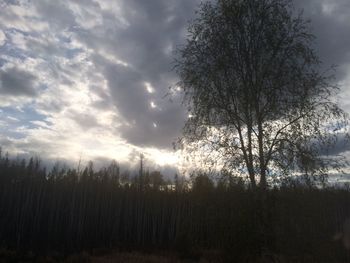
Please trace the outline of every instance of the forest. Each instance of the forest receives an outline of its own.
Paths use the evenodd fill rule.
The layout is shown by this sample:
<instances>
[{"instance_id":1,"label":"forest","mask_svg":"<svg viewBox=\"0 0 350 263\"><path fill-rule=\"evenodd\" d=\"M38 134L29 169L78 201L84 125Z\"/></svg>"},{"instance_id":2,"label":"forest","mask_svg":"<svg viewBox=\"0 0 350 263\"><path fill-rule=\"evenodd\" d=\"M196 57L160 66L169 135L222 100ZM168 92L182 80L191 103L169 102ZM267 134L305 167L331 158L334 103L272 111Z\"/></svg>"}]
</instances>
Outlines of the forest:
<instances>
[{"instance_id":1,"label":"forest","mask_svg":"<svg viewBox=\"0 0 350 263\"><path fill-rule=\"evenodd\" d=\"M0 157L0 254L1 262L36 262L40 256L50 257L51 262L61 262L70 255L84 252L92 255L112 251L123 253L137 251L148 254L167 251L180 261L173 262L254 262L264 254L266 262L347 262L349 253L346 249L348 234L344 224L350 215L350 189L346 187L332 187L326 185L322 188L293 180L287 181L266 191L266 200L262 206L261 196L241 179L217 180L206 174L200 174L188 179L176 175L173 180L164 180L160 173L143 171L130 176L126 172L121 173L117 162L113 162L107 167L95 172L91 163L81 170L53 167L49 172L40 163L39 159L33 157L29 160L11 159L6 153ZM82 258L78 258L76 262L82 262ZM267 220L261 220L264 215Z\"/></svg>"},{"instance_id":2,"label":"forest","mask_svg":"<svg viewBox=\"0 0 350 263\"><path fill-rule=\"evenodd\" d=\"M336 178L349 175L349 65L344 60L350 49L338 49L346 40L347 27L340 25L349 17L336 15L345 5L319 1L319 10L312 5L304 4L310 13L323 13L323 19L318 20L318 29L330 31L321 37L322 43L316 44L316 33L310 21L299 8L303 1L279 0L141 1L87 1L6 1L0 5L7 15L0 17L0 262L58 262L205 263L235 262L249 263L350 262L350 186L345 177L341 183L333 183ZM119 158L130 164L133 155L143 151L161 169L170 166L176 170L187 169L187 173L165 176L159 171L145 169L141 153L140 166L127 171L117 160L97 170L92 162L74 167L58 163L51 167L47 165L55 158L77 160L80 151L97 161ZM47 159L13 157L1 150L1 146L24 156L37 153ZM342 63L337 74L332 60ZM331 16L336 23L335 27L327 27ZM187 159L184 166L176 157ZM335 41L333 32L342 37Z\"/></svg>"}]
</instances>

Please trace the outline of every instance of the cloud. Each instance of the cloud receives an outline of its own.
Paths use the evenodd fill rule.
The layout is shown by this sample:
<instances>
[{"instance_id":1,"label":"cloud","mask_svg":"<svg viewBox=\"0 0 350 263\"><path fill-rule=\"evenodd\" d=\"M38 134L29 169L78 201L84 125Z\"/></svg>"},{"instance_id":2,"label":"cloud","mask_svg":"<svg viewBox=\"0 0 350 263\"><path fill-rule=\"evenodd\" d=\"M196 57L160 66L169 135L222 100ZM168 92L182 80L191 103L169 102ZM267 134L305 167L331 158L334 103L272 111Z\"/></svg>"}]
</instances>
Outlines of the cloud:
<instances>
[{"instance_id":1,"label":"cloud","mask_svg":"<svg viewBox=\"0 0 350 263\"><path fill-rule=\"evenodd\" d=\"M350 152L350 139L348 135L343 133L340 133L336 134L336 141L335 139L334 145L330 145L325 149L320 153L325 155L332 156L347 155L348 152Z\"/></svg>"},{"instance_id":2,"label":"cloud","mask_svg":"<svg viewBox=\"0 0 350 263\"><path fill-rule=\"evenodd\" d=\"M0 136L0 141L10 150L14 152L40 153L51 158L59 158L78 159L82 152L86 159L109 157L130 162L130 153L144 151L158 165L174 164L175 156L171 149L173 141L180 135L186 117L186 113L180 102L180 97L175 96L173 104L163 97L168 91L168 87L177 82L177 77L172 70L173 50L185 41L187 22L192 19L199 0L120 0L116 1L100 0L55 1L45 0L21 1L0 1L0 91L2 95L0 102L2 112L0 125L7 128ZM350 112L347 95L350 90L350 27L350 9L348 0L313 0L305 1L297 0L296 5L305 9L305 17L311 18L313 31L318 38L315 48L326 65L339 64L337 80L342 83L343 105ZM24 117L18 112L22 111L30 112ZM13 118L19 119L14 123Z\"/></svg>"},{"instance_id":3,"label":"cloud","mask_svg":"<svg viewBox=\"0 0 350 263\"><path fill-rule=\"evenodd\" d=\"M70 118L80 125L90 129L101 125L95 115L103 109L107 111L113 110L118 113L118 128L114 129L116 134L132 145L143 147L157 147L171 149L172 143L180 134L185 115L180 103L169 104L168 100L163 99L169 86L176 82L176 75L171 71L172 51L177 44L182 43L187 21L191 16L198 1L152 1L145 3L141 1L119 1L114 4L104 1L79 1L79 3L43 1L37 0L30 7L30 17L35 19L36 23L47 24L51 31L43 31L38 35L38 29L24 27L23 17L16 16L12 24L19 26L27 33L17 32L10 33L14 44L30 57L39 56L50 64L42 63L46 73L47 88L36 101L37 110L41 113L53 114L75 106L66 99L76 98L83 91L97 98L84 106L91 109L90 117L80 111L70 114ZM7 5L8 13L19 14L24 10L19 6L15 7ZM77 95L73 95L76 85L86 85L90 87L78 89ZM85 61L76 61L72 54L79 54ZM145 87L145 83L152 85L152 94ZM101 88L101 83L106 83L106 89ZM83 63L93 64L88 67ZM151 103L158 106L152 108ZM82 100L77 98L75 103Z\"/></svg>"},{"instance_id":4,"label":"cloud","mask_svg":"<svg viewBox=\"0 0 350 263\"><path fill-rule=\"evenodd\" d=\"M176 75L171 71L172 51L176 46L184 41L184 31L198 1L151 1L146 3L141 1L120 1L120 7L123 11L123 24L112 28L110 19L113 18L112 14L105 12L103 23L99 28L100 34L108 36L102 40L99 36L85 33L78 36L81 41L90 47L102 51L99 56L94 56L94 63L100 67L108 82L108 86L115 105L125 121L124 125L119 129L121 136L131 143L141 146L154 146L164 148L171 148L172 143L180 134L185 118L184 110L179 103L173 105L163 98L169 87L176 82ZM120 64L110 63L108 55L102 54L113 54L120 60L126 62L127 66ZM154 90L151 94L145 87L145 83L151 84ZM150 107L152 102L160 107ZM157 123L157 128L152 124Z\"/></svg>"},{"instance_id":5,"label":"cloud","mask_svg":"<svg viewBox=\"0 0 350 263\"><path fill-rule=\"evenodd\" d=\"M0 32L0 47L4 45L6 40L6 37L3 31L1 29Z\"/></svg>"},{"instance_id":6,"label":"cloud","mask_svg":"<svg viewBox=\"0 0 350 263\"><path fill-rule=\"evenodd\" d=\"M336 76L338 81L340 81L349 75L349 70L347 67L350 63L350 36L348 32L350 32L350 2L347 0L307 0L309 1L295 0L295 6L299 9L304 9L304 17L311 20L311 24L310 24L312 31L317 38L315 49L319 54L321 59L326 67L330 67L332 65L337 65L338 67Z\"/></svg>"},{"instance_id":7,"label":"cloud","mask_svg":"<svg viewBox=\"0 0 350 263\"><path fill-rule=\"evenodd\" d=\"M25 96L32 97L37 94L36 89L36 80L37 80L36 76L28 72L15 68L11 68L4 70L0 70L0 91L3 95L8 96Z\"/></svg>"}]
</instances>

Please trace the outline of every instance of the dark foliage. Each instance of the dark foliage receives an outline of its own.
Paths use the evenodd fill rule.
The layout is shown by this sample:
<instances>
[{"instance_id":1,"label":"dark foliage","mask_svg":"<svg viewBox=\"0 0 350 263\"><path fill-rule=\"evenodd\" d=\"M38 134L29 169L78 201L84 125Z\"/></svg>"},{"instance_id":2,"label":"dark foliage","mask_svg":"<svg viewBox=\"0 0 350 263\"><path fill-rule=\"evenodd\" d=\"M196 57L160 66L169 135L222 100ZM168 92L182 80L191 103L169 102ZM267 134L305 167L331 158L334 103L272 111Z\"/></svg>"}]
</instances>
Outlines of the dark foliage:
<instances>
[{"instance_id":1,"label":"dark foliage","mask_svg":"<svg viewBox=\"0 0 350 263\"><path fill-rule=\"evenodd\" d=\"M322 189L308 188L296 184L292 184L267 191L266 196L268 226L261 227L258 223L262 211L258 192L251 191L238 181L213 183L206 175L197 176L191 188L177 188L165 184L160 174L154 171L154 179L146 179L153 173L144 173L143 185L136 185L141 181L136 178L128 181L120 175L118 164L113 162L109 168L94 172L91 165L82 171L54 168L48 174L37 159L11 161L7 156L1 156L0 161L0 245L11 250L45 253L49 251L59 251L63 253L76 253L83 250L92 251L99 248L110 248L126 250L142 249L177 250L181 257L198 258L198 251L223 251L231 262L243 261L266 254L281 255L294 263L304 259L315 262L346 262L347 254L341 243L334 242L333 237L341 228L346 218L350 216L350 191L343 189Z\"/></svg>"},{"instance_id":2,"label":"dark foliage","mask_svg":"<svg viewBox=\"0 0 350 263\"><path fill-rule=\"evenodd\" d=\"M335 103L334 96L338 93L339 87L334 82L331 72L323 72L322 64L313 48L316 42L311 32L309 22L301 15L296 15L291 0L216 0L204 2L199 6L196 17L188 26L185 44L177 49L175 60L175 68L179 78L176 88L182 90L184 103L187 107L189 115L178 145L186 153L192 153L195 161L200 154L206 167L223 167L233 173L248 177L252 187L259 186L264 188L277 177L287 177L294 173L303 174L313 180L324 181L329 170L340 169L344 166L344 159L323 155L335 145L339 136L349 137L347 129L348 115ZM332 133L328 127L332 127ZM345 132L340 133L342 128Z\"/></svg>"}]
</instances>

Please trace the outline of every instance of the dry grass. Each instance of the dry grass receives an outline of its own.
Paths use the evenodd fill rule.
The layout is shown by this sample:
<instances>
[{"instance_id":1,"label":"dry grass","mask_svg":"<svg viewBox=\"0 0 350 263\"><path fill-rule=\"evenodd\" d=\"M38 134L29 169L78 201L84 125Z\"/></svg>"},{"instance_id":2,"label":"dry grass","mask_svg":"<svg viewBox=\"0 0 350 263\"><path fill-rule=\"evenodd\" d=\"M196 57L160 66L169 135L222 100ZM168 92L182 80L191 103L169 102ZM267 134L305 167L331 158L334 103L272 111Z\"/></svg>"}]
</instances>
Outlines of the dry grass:
<instances>
[{"instance_id":1,"label":"dry grass","mask_svg":"<svg viewBox=\"0 0 350 263\"><path fill-rule=\"evenodd\" d=\"M93 256L83 253L77 255L73 255L67 258L63 263L110 263L117 262L140 263L191 263L195 262L202 263L217 263L222 262L220 253L215 251L206 251L200 258L198 255L198 259L181 259L177 256L172 254L146 254L138 252L122 252L112 253L104 255L98 256Z\"/></svg>"},{"instance_id":2,"label":"dry grass","mask_svg":"<svg viewBox=\"0 0 350 263\"><path fill-rule=\"evenodd\" d=\"M218 251L213 250L203 251L200 254L197 259L190 259L186 258L182 259L177 255L170 252L157 252L150 254L139 252L120 252L106 251L104 254L92 253L93 255L84 252L77 254L73 254L65 258L61 255L57 254L56 256L37 256L30 252L24 254L4 249L0 249L0 263L19 262L24 262L28 263L32 262L43 263L116 263L114 262L127 263L218 263L231 262L254 263L319 263L320 261L311 258L295 259L286 259L283 255L269 254L265 254L258 260L250 257L239 260L230 259L226 258L226 261L222 254ZM343 263L345 262L333 261L331 263ZM325 263L329 261L321 261Z\"/></svg>"}]
</instances>

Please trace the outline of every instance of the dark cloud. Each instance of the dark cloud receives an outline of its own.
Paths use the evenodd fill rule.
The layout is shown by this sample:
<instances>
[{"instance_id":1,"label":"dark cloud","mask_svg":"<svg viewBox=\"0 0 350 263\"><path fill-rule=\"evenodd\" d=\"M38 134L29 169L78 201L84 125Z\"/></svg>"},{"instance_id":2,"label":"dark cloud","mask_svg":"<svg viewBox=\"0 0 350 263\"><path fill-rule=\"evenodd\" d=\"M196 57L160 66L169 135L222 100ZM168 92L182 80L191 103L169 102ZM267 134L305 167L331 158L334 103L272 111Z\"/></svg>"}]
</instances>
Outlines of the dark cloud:
<instances>
[{"instance_id":1,"label":"dark cloud","mask_svg":"<svg viewBox=\"0 0 350 263\"><path fill-rule=\"evenodd\" d=\"M132 69L124 66L108 65L105 69L104 73L107 78L112 97L118 111L125 120L125 124L117 128L118 132L130 143L140 146L153 146L163 148L170 148L173 140L178 136L183 124L184 116L184 112L178 104L170 104L159 96L150 94L147 91L142 77L140 73L136 72ZM153 101L158 107L152 108L150 103ZM165 92L164 89L156 89L156 92Z\"/></svg>"},{"instance_id":2,"label":"dark cloud","mask_svg":"<svg viewBox=\"0 0 350 263\"><path fill-rule=\"evenodd\" d=\"M315 45L315 49L318 53L323 63L326 68L332 65L338 66L336 76L338 81L343 79L348 73L346 68L350 63L350 15L350 1L346 0L295 0L295 7L300 10L303 10L303 16L311 21L310 26L313 33L316 37Z\"/></svg>"},{"instance_id":3,"label":"dark cloud","mask_svg":"<svg viewBox=\"0 0 350 263\"><path fill-rule=\"evenodd\" d=\"M32 97L37 94L35 87L37 78L32 74L26 71L21 70L16 68L10 68L6 70L0 70L0 94L7 96L27 96Z\"/></svg>"},{"instance_id":4,"label":"dark cloud","mask_svg":"<svg viewBox=\"0 0 350 263\"><path fill-rule=\"evenodd\" d=\"M336 136L336 140L334 143L334 145L330 145L330 146L325 148L321 153L322 154L331 156L334 155L343 155L347 152L350 152L350 139L348 135L341 133Z\"/></svg>"},{"instance_id":5,"label":"dark cloud","mask_svg":"<svg viewBox=\"0 0 350 263\"><path fill-rule=\"evenodd\" d=\"M91 47L103 49L111 54L115 54L119 59L128 63L130 67L119 65L111 64L100 57L95 57L95 64L100 65L108 82L113 101L121 114L130 125L125 125L118 129L124 139L133 144L141 146L153 146L163 148L171 148L173 142L179 135L185 119L185 111L181 107L180 103L172 104L162 98L167 92L168 87L176 82L176 75L171 71L173 56L173 49L184 41L184 35L188 20L193 16L198 1L165 1L156 0L146 1L121 1L121 7L123 11L123 17L129 24L124 28L110 28L110 16L104 16L107 29L103 40L98 36L85 33L79 38ZM154 94L148 94L144 86L145 81L151 83L155 90ZM160 106L155 109L150 108L151 101ZM156 129L153 124L157 125Z\"/></svg>"},{"instance_id":6,"label":"dark cloud","mask_svg":"<svg viewBox=\"0 0 350 263\"><path fill-rule=\"evenodd\" d=\"M60 30L64 29L65 30L76 26L76 21L75 17L73 13L67 6L68 2L60 1L39 0L35 0L33 3L39 13L44 15L45 21L50 23L51 30Z\"/></svg>"}]
</instances>

